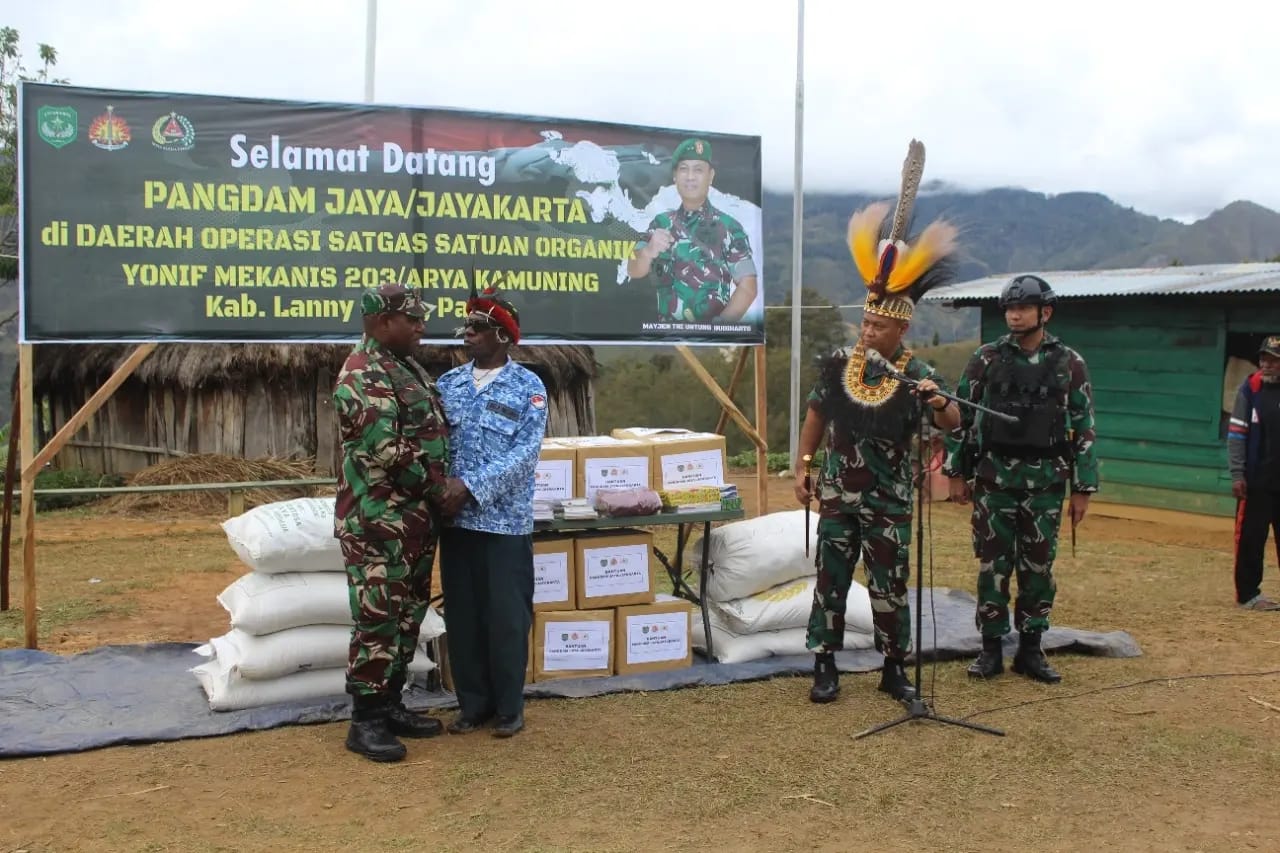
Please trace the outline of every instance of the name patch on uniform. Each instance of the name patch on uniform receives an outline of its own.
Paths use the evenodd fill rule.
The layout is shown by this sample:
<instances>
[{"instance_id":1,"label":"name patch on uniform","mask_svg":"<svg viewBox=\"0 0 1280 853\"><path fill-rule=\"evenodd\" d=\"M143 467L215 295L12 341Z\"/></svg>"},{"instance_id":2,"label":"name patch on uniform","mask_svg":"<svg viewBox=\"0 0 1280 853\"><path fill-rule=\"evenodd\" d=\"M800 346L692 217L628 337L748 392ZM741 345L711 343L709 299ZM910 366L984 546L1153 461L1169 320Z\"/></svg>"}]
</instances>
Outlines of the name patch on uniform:
<instances>
[{"instance_id":1,"label":"name patch on uniform","mask_svg":"<svg viewBox=\"0 0 1280 853\"><path fill-rule=\"evenodd\" d=\"M495 401L489 401L486 405L487 410L491 411L511 420L518 421L520 418L520 413L514 409L499 402Z\"/></svg>"}]
</instances>

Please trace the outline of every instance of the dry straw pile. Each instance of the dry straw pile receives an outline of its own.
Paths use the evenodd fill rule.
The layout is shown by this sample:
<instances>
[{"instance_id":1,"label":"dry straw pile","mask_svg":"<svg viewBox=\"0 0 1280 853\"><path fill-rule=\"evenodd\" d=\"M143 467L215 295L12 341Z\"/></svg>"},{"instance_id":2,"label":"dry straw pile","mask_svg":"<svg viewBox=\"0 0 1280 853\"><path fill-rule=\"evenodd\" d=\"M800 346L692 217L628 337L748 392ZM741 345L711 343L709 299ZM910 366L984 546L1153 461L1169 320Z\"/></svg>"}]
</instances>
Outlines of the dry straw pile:
<instances>
[{"instance_id":1,"label":"dry straw pile","mask_svg":"<svg viewBox=\"0 0 1280 853\"><path fill-rule=\"evenodd\" d=\"M129 485L137 486L268 481L316 478L312 459L245 459L216 454L198 454L167 460L137 472L130 480ZM107 511L129 514L155 513L176 514L190 513L195 514L225 512L227 504L227 491L187 491L120 494L105 501L104 507ZM245 494L245 508L262 504L332 492L332 487L301 486L248 489Z\"/></svg>"}]
</instances>

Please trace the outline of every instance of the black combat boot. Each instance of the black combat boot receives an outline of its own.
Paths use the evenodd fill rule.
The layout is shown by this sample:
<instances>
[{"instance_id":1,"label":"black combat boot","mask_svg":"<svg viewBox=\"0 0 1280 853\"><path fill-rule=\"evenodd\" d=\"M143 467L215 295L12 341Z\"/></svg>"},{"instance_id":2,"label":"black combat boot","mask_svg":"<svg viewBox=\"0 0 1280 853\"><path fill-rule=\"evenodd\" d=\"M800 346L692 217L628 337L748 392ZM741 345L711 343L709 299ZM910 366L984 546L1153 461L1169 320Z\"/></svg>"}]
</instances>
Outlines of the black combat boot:
<instances>
[{"instance_id":1,"label":"black combat boot","mask_svg":"<svg viewBox=\"0 0 1280 853\"><path fill-rule=\"evenodd\" d=\"M881 680L878 689L899 701L907 701L915 698L916 692L906 673L903 660L885 657Z\"/></svg>"},{"instance_id":2,"label":"black combat boot","mask_svg":"<svg viewBox=\"0 0 1280 853\"><path fill-rule=\"evenodd\" d=\"M1002 645L1002 637L984 637L982 639L982 651L974 662L968 667L967 672L970 677L987 679L994 677L1004 672Z\"/></svg>"},{"instance_id":3,"label":"black combat boot","mask_svg":"<svg viewBox=\"0 0 1280 853\"><path fill-rule=\"evenodd\" d=\"M388 682L389 697L388 718L388 727L393 734L401 737L418 738L427 738L439 735L443 732L443 723L437 719L410 711L403 703L403 695L404 675Z\"/></svg>"},{"instance_id":4,"label":"black combat boot","mask_svg":"<svg viewBox=\"0 0 1280 853\"><path fill-rule=\"evenodd\" d=\"M1061 675L1051 667L1040 646L1041 632L1021 632L1019 638L1019 646L1010 668L1016 673L1026 675L1035 680L1046 683L1057 683L1061 681Z\"/></svg>"},{"instance_id":5,"label":"black combat boot","mask_svg":"<svg viewBox=\"0 0 1280 853\"><path fill-rule=\"evenodd\" d=\"M834 654L830 652L820 652L815 654L814 673L814 682L810 692L810 701L817 703L828 703L834 701L837 697L839 692L838 673L834 659Z\"/></svg>"},{"instance_id":6,"label":"black combat boot","mask_svg":"<svg viewBox=\"0 0 1280 853\"><path fill-rule=\"evenodd\" d=\"M390 705L385 695L353 696L352 718L345 746L350 750L378 762L393 762L402 760L408 751L392 732L389 726L389 715Z\"/></svg>"}]
</instances>

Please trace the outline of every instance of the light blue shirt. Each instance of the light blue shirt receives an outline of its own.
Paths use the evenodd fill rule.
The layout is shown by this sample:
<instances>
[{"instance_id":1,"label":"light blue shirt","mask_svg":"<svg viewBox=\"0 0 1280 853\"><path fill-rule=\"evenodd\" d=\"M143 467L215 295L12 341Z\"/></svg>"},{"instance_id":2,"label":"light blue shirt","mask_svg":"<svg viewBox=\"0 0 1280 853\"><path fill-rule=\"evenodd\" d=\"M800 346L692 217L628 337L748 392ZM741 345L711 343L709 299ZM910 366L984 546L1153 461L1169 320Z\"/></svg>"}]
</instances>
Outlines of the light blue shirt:
<instances>
[{"instance_id":1,"label":"light blue shirt","mask_svg":"<svg viewBox=\"0 0 1280 853\"><path fill-rule=\"evenodd\" d=\"M510 360L489 385L477 390L472 375L473 361L444 373L437 382L450 428L451 474L463 481L474 498L452 521L453 526L478 531L512 535L530 534L533 529L534 475L546 429L548 401L544 384L535 373Z\"/></svg>"}]
</instances>

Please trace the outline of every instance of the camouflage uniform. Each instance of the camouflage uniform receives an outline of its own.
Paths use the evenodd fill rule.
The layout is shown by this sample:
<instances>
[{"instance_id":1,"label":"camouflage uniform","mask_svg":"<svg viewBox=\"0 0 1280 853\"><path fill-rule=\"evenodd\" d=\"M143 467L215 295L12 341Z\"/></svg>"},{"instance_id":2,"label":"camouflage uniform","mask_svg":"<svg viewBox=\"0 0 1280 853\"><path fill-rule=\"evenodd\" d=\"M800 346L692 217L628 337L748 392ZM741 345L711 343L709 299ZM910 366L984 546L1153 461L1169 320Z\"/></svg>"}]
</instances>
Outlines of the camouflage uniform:
<instances>
[{"instance_id":1,"label":"camouflage uniform","mask_svg":"<svg viewBox=\"0 0 1280 853\"><path fill-rule=\"evenodd\" d=\"M357 696L375 696L403 684L430 597L431 573L440 529L429 503L441 497L447 477L449 449L447 425L437 390L427 371L411 358L399 358L368 336L351 353L341 369L333 396L343 445L343 462L338 481L334 527L347 569L351 611L354 622L347 675L347 692Z\"/></svg>"},{"instance_id":2,"label":"camouflage uniform","mask_svg":"<svg viewBox=\"0 0 1280 853\"><path fill-rule=\"evenodd\" d=\"M943 473L973 481L972 537L974 553L980 562L976 623L984 638L1000 637L1009 632L1010 575L1017 574L1018 591L1013 622L1019 633L1047 631L1057 588L1052 571L1068 482L1074 493L1092 493L1098 489L1098 468L1093 446L1095 439L1094 407L1087 367L1080 355L1046 332L1039 350L1029 355L1022 350L1015 336L1007 335L978 349L965 368L956 396L994 408L996 390L989 379L1001 359L1017 370L1041 365L1052 374L1052 382L1045 383L1042 410L1051 413L1052 447L1040 454L995 446L993 418L962 406L962 426L946 440L948 454ZM1029 409L1024 420L1034 422Z\"/></svg>"},{"instance_id":3,"label":"camouflage uniform","mask_svg":"<svg viewBox=\"0 0 1280 853\"><path fill-rule=\"evenodd\" d=\"M660 322L709 322L721 313L730 299L730 286L734 281L757 274L747 235L737 219L711 205L708 200L698 210L688 211L683 207L657 215L650 224L645 238L636 245L637 252L645 246L656 229L667 229L673 234L673 245L654 259L650 272L657 283L657 309Z\"/></svg>"},{"instance_id":4,"label":"camouflage uniform","mask_svg":"<svg viewBox=\"0 0 1280 853\"><path fill-rule=\"evenodd\" d=\"M860 554L866 568L872 609L876 648L889 658L902 659L911 649L911 624L908 600L909 552L913 514L912 437L922 418L922 403L901 384L871 417L884 416L880 429L863 420L857 427L835 414L841 407L853 406L838 383L839 368L819 379L809 396L809 404L826 418L826 444L828 451L816 485L820 504L818 531L816 591L808 627L807 647L822 653L843 649L847 595ZM927 363L911 355L902 372L914 379L932 378L945 392L945 384ZM889 379L880 377L865 384L874 388ZM892 361L899 361L906 353L900 346ZM855 409L847 409L856 420L860 416ZM871 437L871 432L895 437Z\"/></svg>"}]
</instances>

